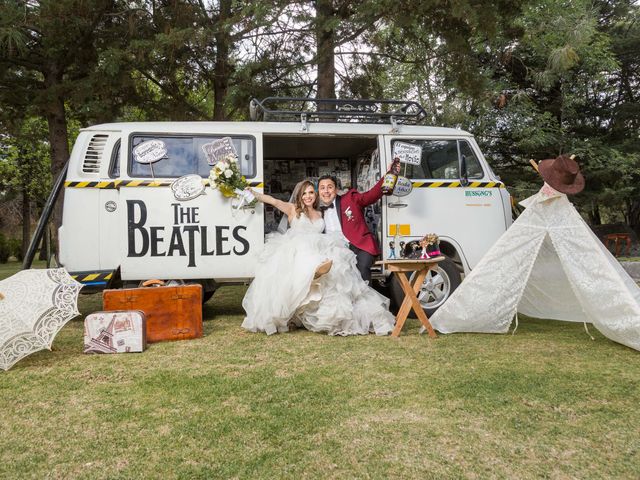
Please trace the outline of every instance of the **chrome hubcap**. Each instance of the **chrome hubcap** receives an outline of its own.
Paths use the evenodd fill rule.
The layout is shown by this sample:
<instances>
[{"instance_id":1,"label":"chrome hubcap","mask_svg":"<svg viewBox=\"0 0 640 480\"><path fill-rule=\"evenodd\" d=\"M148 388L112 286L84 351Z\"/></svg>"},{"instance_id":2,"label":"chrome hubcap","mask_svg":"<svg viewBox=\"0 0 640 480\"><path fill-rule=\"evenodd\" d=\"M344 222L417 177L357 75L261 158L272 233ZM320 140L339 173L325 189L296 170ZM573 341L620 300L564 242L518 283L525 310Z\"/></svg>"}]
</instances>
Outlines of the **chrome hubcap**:
<instances>
[{"instance_id":1,"label":"chrome hubcap","mask_svg":"<svg viewBox=\"0 0 640 480\"><path fill-rule=\"evenodd\" d=\"M451 289L449 276L439 267L437 267L428 273L418 293L418 298L423 308L427 308L430 309L439 307L448 298ZM411 277L411 281L415 275L415 272Z\"/></svg>"}]
</instances>

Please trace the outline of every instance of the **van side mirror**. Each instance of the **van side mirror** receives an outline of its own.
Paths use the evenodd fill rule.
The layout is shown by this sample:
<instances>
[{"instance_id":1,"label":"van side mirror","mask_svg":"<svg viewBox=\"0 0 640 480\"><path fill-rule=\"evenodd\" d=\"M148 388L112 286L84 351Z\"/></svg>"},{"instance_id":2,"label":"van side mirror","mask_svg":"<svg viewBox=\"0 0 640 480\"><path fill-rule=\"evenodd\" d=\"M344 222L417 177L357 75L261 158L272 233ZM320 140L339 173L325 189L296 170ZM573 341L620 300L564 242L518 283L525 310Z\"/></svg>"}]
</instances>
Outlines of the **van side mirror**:
<instances>
[{"instance_id":1,"label":"van side mirror","mask_svg":"<svg viewBox=\"0 0 640 480\"><path fill-rule=\"evenodd\" d=\"M253 99L252 98L249 104L250 120L254 121L258 121L259 120L258 103L257 99Z\"/></svg>"},{"instance_id":2,"label":"van side mirror","mask_svg":"<svg viewBox=\"0 0 640 480\"><path fill-rule=\"evenodd\" d=\"M460 169L459 167L460 175L460 182L463 187L466 187L469 183L467 169L466 158L464 154L463 153L460 157Z\"/></svg>"}]
</instances>

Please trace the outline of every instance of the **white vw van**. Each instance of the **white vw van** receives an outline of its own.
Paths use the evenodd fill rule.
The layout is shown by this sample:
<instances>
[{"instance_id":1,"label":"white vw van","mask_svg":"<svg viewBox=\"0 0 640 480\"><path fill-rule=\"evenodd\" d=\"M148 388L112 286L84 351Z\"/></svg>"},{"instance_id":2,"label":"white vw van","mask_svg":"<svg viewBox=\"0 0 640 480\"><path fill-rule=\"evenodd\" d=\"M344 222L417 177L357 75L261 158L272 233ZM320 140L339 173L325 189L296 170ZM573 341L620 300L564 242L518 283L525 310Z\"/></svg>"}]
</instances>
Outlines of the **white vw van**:
<instances>
[{"instance_id":1,"label":"white vw van","mask_svg":"<svg viewBox=\"0 0 640 480\"><path fill-rule=\"evenodd\" d=\"M402 255L400 247L429 233L439 234L441 251L448 257L423 285L419 298L429 314L436 309L461 282L461 275L469 271L511 223L510 197L503 184L496 178L471 134L459 130L418 125L424 110L412 102L331 101L329 108L318 100L284 99L287 109L272 107L283 99L268 99L252 103L252 109L262 121L240 122L145 122L102 124L81 130L70 157L64 188L63 222L59 232L59 261L78 281L99 288L135 285L140 281L152 278L202 283L208 299L220 284L250 282L267 233L276 229L280 213L265 205L238 207L219 191L206 187L203 194L188 200L177 198L170 184L183 175L198 174L206 185L211 167L202 145L229 136L238 155L241 171L254 188L287 200L296 181L332 173L340 180L342 188L368 189L388 168L399 145L412 145L418 153L418 162L402 165L402 175L410 179L413 189L406 197L387 196L365 213L386 257ZM162 153L151 161L135 148L144 144ZM384 285L389 272L373 271L374 279ZM391 281L391 295L401 296L400 288ZM306 109L310 103L322 109Z\"/></svg>"}]
</instances>

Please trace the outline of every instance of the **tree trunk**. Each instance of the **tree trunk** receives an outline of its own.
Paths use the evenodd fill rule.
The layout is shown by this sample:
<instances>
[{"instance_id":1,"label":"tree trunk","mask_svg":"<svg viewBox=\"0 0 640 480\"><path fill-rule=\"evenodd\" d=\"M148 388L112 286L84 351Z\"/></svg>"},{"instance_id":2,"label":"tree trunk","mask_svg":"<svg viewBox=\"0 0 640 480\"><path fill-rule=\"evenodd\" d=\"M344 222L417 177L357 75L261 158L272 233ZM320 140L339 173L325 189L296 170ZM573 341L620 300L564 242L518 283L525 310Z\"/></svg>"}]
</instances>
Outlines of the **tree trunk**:
<instances>
[{"instance_id":1,"label":"tree trunk","mask_svg":"<svg viewBox=\"0 0 640 480\"><path fill-rule=\"evenodd\" d=\"M59 92L62 82L62 74L57 68L53 67L45 73L45 86L49 93L50 99L44 113L48 123L48 135L50 144L51 158L51 169L52 177L54 181L68 160L70 153L65 109L63 95ZM53 214L53 220L56 230L61 226L62 216L62 195L57 202Z\"/></svg>"},{"instance_id":2,"label":"tree trunk","mask_svg":"<svg viewBox=\"0 0 640 480\"><path fill-rule=\"evenodd\" d=\"M589 219L589 223L593 226L601 225L602 224L601 217L598 204L594 203L592 203L591 207L588 213Z\"/></svg>"},{"instance_id":3,"label":"tree trunk","mask_svg":"<svg viewBox=\"0 0 640 480\"><path fill-rule=\"evenodd\" d=\"M317 98L322 99L336 99L335 84L335 57L334 53L335 43L335 30L331 23L335 14L331 0L318 0L316 6L316 33L317 55L317 76L318 82Z\"/></svg>"},{"instance_id":4,"label":"tree trunk","mask_svg":"<svg viewBox=\"0 0 640 480\"><path fill-rule=\"evenodd\" d=\"M229 57L231 48L230 35L226 23L231 15L231 0L221 0L220 5L220 12L218 20L218 32L215 36L216 40L216 56L214 68L214 104L213 119L218 121L227 120L225 108L225 103L228 89L231 66L229 62Z\"/></svg>"},{"instance_id":5,"label":"tree trunk","mask_svg":"<svg viewBox=\"0 0 640 480\"><path fill-rule=\"evenodd\" d=\"M21 247L22 257L23 259L26 254L31 238L30 228L31 224L31 216L30 199L27 187L28 186L23 184L22 187L22 243Z\"/></svg>"},{"instance_id":6,"label":"tree trunk","mask_svg":"<svg viewBox=\"0 0 640 480\"><path fill-rule=\"evenodd\" d=\"M640 235L640 199L637 198L630 201L628 205L628 213L627 215L630 228L634 230L639 237Z\"/></svg>"},{"instance_id":7,"label":"tree trunk","mask_svg":"<svg viewBox=\"0 0 640 480\"><path fill-rule=\"evenodd\" d=\"M558 123L561 133L563 126L563 100L564 102L562 85L561 81L557 81L548 91L546 100L541 100L544 106L555 118Z\"/></svg>"}]
</instances>

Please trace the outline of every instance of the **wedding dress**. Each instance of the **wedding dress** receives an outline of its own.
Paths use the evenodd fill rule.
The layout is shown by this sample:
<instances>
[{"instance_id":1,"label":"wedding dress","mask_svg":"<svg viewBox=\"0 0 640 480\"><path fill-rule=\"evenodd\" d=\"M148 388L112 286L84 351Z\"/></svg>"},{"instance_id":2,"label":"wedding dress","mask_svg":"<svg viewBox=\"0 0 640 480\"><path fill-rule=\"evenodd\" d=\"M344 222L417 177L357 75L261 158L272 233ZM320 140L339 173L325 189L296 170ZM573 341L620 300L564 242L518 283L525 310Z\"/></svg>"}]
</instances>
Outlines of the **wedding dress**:
<instances>
[{"instance_id":1,"label":"wedding dress","mask_svg":"<svg viewBox=\"0 0 640 480\"><path fill-rule=\"evenodd\" d=\"M388 310L389 300L370 287L363 281L357 268L355 255L345 244L344 240L333 234L323 234L324 219L312 220L302 213L299 218L294 218L290 229L283 234L273 234L268 237L265 247L258 260L255 277L241 303L247 314L241 326L250 331L267 333L286 332L290 321L303 326L310 331L327 333L331 335L361 335L373 332L379 335L386 335L393 330L395 318ZM333 261L330 272L314 280L315 269L328 258Z\"/></svg>"}]
</instances>

